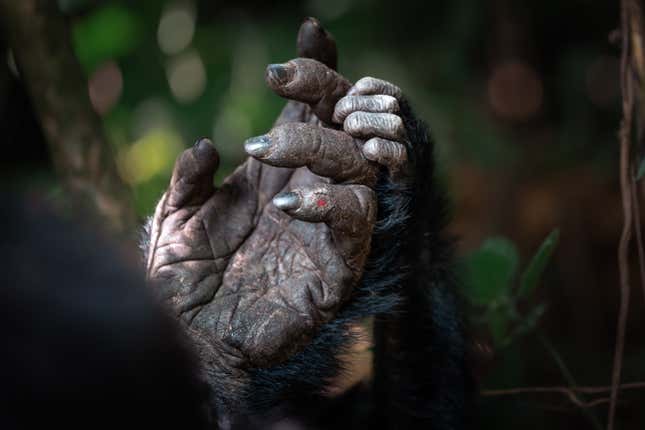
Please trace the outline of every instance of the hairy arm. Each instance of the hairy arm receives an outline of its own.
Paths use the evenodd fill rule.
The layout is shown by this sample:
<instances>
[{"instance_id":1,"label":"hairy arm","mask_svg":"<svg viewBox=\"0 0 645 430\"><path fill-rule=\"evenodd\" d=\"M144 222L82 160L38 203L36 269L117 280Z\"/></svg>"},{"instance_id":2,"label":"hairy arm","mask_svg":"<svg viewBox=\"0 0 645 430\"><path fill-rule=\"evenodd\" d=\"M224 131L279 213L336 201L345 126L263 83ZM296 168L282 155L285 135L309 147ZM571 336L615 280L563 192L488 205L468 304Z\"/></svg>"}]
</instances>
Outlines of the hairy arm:
<instances>
[{"instance_id":1,"label":"hairy arm","mask_svg":"<svg viewBox=\"0 0 645 430\"><path fill-rule=\"evenodd\" d=\"M372 396L374 401L371 417L371 428L428 428L445 430L467 428L472 408L473 383L466 361L466 345L456 290L452 241L444 231L448 220L448 203L436 181L434 144L425 125L416 118L406 100L401 100L401 115L406 126L409 160L408 181L403 194L399 200L383 209L406 219L396 230L390 230L383 243L398 242L399 249L392 266L403 275L395 287L399 302L391 312L378 316L375 321L375 377Z\"/></svg>"}]
</instances>

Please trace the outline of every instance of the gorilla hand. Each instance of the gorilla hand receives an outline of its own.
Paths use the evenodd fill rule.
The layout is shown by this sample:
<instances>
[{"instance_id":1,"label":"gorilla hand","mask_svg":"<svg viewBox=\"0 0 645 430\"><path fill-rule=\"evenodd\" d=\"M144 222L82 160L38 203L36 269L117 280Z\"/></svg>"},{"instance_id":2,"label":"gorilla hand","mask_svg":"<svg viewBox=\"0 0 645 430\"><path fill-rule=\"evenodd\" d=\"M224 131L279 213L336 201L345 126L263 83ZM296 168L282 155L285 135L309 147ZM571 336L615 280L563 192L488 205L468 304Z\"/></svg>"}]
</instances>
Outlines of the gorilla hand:
<instances>
[{"instance_id":1,"label":"gorilla hand","mask_svg":"<svg viewBox=\"0 0 645 430\"><path fill-rule=\"evenodd\" d=\"M407 188L392 185L392 181L409 182L407 128L406 119L395 115L404 103L396 86L373 78L362 78L354 86L332 69L336 62L335 43L314 19L304 22L298 37L299 54L320 60L301 58L267 68L266 82L278 94L290 100L270 133L246 141L245 148L251 157L216 189L212 179L218 163L217 151L208 140L200 140L178 158L169 187L160 201L149 226L150 237L147 252L147 273L160 295L185 326L199 352L210 383L234 407L236 394L260 368L268 369L260 379L272 387L285 383L285 372L274 381L271 368L289 360L306 346L318 356L333 357L343 340L310 343L323 326L332 331L334 340L347 321L392 308L396 294L391 288L402 271L397 267L365 267L369 255L373 261L393 260L399 243L395 234L402 228ZM310 386L314 373L321 380L332 375L335 364L308 369L309 376L301 375L302 371L285 371L295 379L306 377L305 386ZM364 287L376 277L379 286ZM383 174L381 165L388 168L391 175ZM379 228L373 232L377 217L377 203Z\"/></svg>"}]
</instances>

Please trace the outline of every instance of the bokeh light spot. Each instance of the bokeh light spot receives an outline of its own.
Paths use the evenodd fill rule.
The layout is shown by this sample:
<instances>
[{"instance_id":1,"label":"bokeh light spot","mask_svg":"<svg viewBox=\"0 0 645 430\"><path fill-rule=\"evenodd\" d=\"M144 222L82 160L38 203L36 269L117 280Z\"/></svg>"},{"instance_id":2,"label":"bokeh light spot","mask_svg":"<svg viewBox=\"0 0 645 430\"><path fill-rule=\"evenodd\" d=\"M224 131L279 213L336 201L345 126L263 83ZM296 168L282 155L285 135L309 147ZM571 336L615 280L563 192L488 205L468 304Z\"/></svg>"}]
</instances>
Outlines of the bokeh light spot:
<instances>
[{"instance_id":1,"label":"bokeh light spot","mask_svg":"<svg viewBox=\"0 0 645 430\"><path fill-rule=\"evenodd\" d=\"M246 112L240 109L230 106L223 109L221 113L215 118L213 130L213 136L219 152L223 159L231 160L231 161L244 156L243 146L239 144L249 137L252 131L251 121Z\"/></svg>"},{"instance_id":2,"label":"bokeh light spot","mask_svg":"<svg viewBox=\"0 0 645 430\"><path fill-rule=\"evenodd\" d=\"M171 91L176 100L182 103L189 103L194 101L202 95L206 86L206 71L202 60L199 54L195 51L191 51L173 58L169 63L167 67L167 75Z\"/></svg>"},{"instance_id":3,"label":"bokeh light spot","mask_svg":"<svg viewBox=\"0 0 645 430\"><path fill-rule=\"evenodd\" d=\"M92 105L98 114L103 115L110 111L117 103L123 91L123 80L122 73L117 63L113 61L109 61L98 68L89 78L88 85L89 95Z\"/></svg>"},{"instance_id":4,"label":"bokeh light spot","mask_svg":"<svg viewBox=\"0 0 645 430\"><path fill-rule=\"evenodd\" d=\"M169 106L169 102L164 99L153 97L144 100L137 105L132 115L131 130L132 135L135 139L139 139L152 130L158 128L173 128L175 124L173 114Z\"/></svg>"},{"instance_id":5,"label":"bokeh light spot","mask_svg":"<svg viewBox=\"0 0 645 430\"><path fill-rule=\"evenodd\" d=\"M495 114L505 119L520 121L529 119L537 114L542 105L543 99L543 84L536 70L525 62L517 61L508 61L495 66L488 82L488 92L489 102Z\"/></svg>"},{"instance_id":6,"label":"bokeh light spot","mask_svg":"<svg viewBox=\"0 0 645 430\"><path fill-rule=\"evenodd\" d=\"M146 181L159 174L169 171L176 157L183 148L181 137L174 131L166 128L158 128L151 131L128 147L121 150L117 157L117 162L120 174L124 180L130 184L138 184Z\"/></svg>"},{"instance_id":7,"label":"bokeh light spot","mask_svg":"<svg viewBox=\"0 0 645 430\"><path fill-rule=\"evenodd\" d=\"M161 51L168 55L174 55L179 53L189 46L193 38L195 30L195 9L192 2L183 2L175 3L166 8L161 17L159 24L157 36Z\"/></svg>"}]
</instances>

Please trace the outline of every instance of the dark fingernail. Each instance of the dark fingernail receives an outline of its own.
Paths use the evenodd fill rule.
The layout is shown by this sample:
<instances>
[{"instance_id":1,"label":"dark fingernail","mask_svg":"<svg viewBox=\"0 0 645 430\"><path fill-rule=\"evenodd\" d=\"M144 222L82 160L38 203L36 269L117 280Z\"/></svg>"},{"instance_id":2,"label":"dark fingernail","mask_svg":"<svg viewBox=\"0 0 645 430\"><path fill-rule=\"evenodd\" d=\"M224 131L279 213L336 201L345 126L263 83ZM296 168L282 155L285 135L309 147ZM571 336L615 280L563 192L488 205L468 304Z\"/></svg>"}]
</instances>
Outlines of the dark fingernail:
<instances>
[{"instance_id":1,"label":"dark fingernail","mask_svg":"<svg viewBox=\"0 0 645 430\"><path fill-rule=\"evenodd\" d=\"M287 63L283 64L271 64L267 66L267 77L272 84L276 86L281 86L285 85L290 82L295 74L295 67Z\"/></svg>"},{"instance_id":2,"label":"dark fingernail","mask_svg":"<svg viewBox=\"0 0 645 430\"><path fill-rule=\"evenodd\" d=\"M197 140L194 145L194 150L200 152L208 150L214 148L213 142L206 138L202 138Z\"/></svg>"},{"instance_id":3,"label":"dark fingernail","mask_svg":"<svg viewBox=\"0 0 645 430\"><path fill-rule=\"evenodd\" d=\"M313 17L307 17L303 20L303 24L309 24L313 26L314 27L320 28L321 26L320 22L317 18Z\"/></svg>"},{"instance_id":4,"label":"dark fingernail","mask_svg":"<svg viewBox=\"0 0 645 430\"><path fill-rule=\"evenodd\" d=\"M244 145L245 150L249 155L257 157L261 157L267 154L271 145L271 141L267 135L263 135L254 137L247 139Z\"/></svg>"},{"instance_id":5,"label":"dark fingernail","mask_svg":"<svg viewBox=\"0 0 645 430\"><path fill-rule=\"evenodd\" d=\"M317 19L311 17L305 19L299 30L297 40L297 51L299 57L311 58L319 61L331 68L336 70L337 60L337 51L334 39L323 27Z\"/></svg>"},{"instance_id":6,"label":"dark fingernail","mask_svg":"<svg viewBox=\"0 0 645 430\"><path fill-rule=\"evenodd\" d=\"M273 204L279 209L284 210L288 210L295 209L299 207L301 202L300 196L294 192L285 192L277 195L273 198Z\"/></svg>"}]
</instances>

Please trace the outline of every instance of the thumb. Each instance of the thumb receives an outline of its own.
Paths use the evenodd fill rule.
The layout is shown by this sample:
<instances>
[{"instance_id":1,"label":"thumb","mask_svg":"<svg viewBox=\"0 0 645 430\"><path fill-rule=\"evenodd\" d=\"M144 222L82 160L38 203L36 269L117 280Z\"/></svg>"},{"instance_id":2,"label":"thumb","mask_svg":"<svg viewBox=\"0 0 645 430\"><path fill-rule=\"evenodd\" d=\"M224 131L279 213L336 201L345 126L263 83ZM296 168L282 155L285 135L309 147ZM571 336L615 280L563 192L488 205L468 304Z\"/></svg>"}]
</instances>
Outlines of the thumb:
<instances>
[{"instance_id":1,"label":"thumb","mask_svg":"<svg viewBox=\"0 0 645 430\"><path fill-rule=\"evenodd\" d=\"M337 50L336 43L332 35L326 30L322 26L316 18L310 17L304 20L299 30L297 38L297 53L299 57L309 58L314 59L322 63L335 70L337 67L337 59L338 55Z\"/></svg>"},{"instance_id":2,"label":"thumb","mask_svg":"<svg viewBox=\"0 0 645 430\"><path fill-rule=\"evenodd\" d=\"M177 159L174 167L169 189L167 193L167 203L174 208L180 208L189 204L200 204L207 200L215 190L213 183L213 176L219 164L219 155L212 142L207 139L199 139L192 148L186 149Z\"/></svg>"},{"instance_id":3,"label":"thumb","mask_svg":"<svg viewBox=\"0 0 645 430\"><path fill-rule=\"evenodd\" d=\"M303 22L300 27L297 37L297 55L301 57L314 59L335 70L337 66L337 52L336 43L332 35L326 30L322 26L316 18L308 17ZM307 105L299 102L289 101L278 118L275 123L276 126L287 122L308 122L312 115L310 110Z\"/></svg>"}]
</instances>

